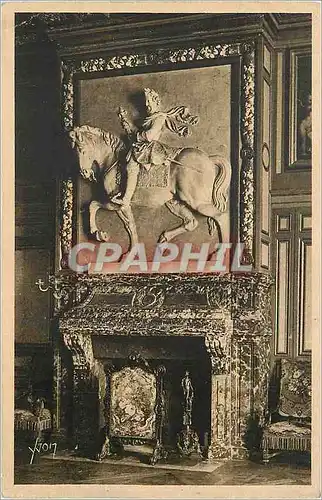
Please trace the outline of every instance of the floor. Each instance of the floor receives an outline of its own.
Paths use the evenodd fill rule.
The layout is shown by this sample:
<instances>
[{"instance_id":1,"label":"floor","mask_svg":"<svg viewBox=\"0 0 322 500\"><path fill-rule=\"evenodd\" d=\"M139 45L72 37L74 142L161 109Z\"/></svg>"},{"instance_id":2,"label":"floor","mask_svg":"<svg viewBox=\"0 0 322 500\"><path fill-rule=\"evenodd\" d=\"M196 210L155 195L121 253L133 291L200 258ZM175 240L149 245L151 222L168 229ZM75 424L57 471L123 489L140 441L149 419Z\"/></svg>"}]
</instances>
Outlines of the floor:
<instances>
[{"instance_id":1,"label":"floor","mask_svg":"<svg viewBox=\"0 0 322 500\"><path fill-rule=\"evenodd\" d=\"M243 461L218 462L213 465L203 464L187 463L179 468L162 464L162 468L157 465L153 467L133 458L133 464L124 463L124 459L117 461L111 460L99 462L64 454L57 455L54 459L47 454L35 456L32 464L29 463L30 457L17 457L15 467L15 484L93 484L170 485L257 485L265 484L272 485L307 485L311 483L309 459L306 455L282 455L273 458L269 464L265 465L259 462ZM199 470L190 470L195 468Z\"/></svg>"}]
</instances>

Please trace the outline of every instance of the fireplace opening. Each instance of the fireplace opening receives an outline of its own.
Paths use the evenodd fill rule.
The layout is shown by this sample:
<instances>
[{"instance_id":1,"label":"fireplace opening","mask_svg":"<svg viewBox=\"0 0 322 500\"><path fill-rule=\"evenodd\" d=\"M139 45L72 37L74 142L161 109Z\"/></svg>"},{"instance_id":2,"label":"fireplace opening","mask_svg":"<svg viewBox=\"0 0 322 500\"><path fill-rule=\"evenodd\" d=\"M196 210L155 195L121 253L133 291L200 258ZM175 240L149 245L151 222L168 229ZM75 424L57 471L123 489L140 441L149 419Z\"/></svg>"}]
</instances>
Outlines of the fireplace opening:
<instances>
[{"instance_id":1,"label":"fireplace opening","mask_svg":"<svg viewBox=\"0 0 322 500\"><path fill-rule=\"evenodd\" d=\"M197 433L201 450L209 445L211 422L211 363L202 337L154 337L92 336L94 357L105 369L107 388L107 397L110 398L111 371L120 370L128 364L130 359L136 356L145 362L149 369L156 373L159 367L164 367L163 384L164 408L164 415L162 427L162 438L164 446L172 450L177 449L178 436L184 425L184 415L185 397L182 382L188 372L193 390L193 396L191 418L192 427ZM107 418L111 418L111 401L104 401L108 407ZM104 420L101 415L99 419L102 427ZM107 409L101 406L101 412Z\"/></svg>"}]
</instances>

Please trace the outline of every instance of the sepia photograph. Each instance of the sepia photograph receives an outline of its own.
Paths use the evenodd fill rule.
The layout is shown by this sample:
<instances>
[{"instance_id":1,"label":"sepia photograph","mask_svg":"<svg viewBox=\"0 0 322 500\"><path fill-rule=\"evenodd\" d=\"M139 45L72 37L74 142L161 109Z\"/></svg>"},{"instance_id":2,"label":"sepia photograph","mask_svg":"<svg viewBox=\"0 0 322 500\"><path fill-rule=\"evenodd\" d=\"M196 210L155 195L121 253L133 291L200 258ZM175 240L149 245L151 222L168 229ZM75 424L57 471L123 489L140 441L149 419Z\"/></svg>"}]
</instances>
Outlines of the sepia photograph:
<instances>
[{"instance_id":1,"label":"sepia photograph","mask_svg":"<svg viewBox=\"0 0 322 500\"><path fill-rule=\"evenodd\" d=\"M12 291L5 298L14 315L3 331L3 342L9 347L3 384L12 384L12 412L5 402L5 423L12 431L12 448L5 450L13 466L10 498L118 497L177 498L319 498L320 453L320 353L318 305L320 286L313 291L312 282L321 280L315 258L320 248L315 239L317 218L312 185L317 188L320 177L316 145L320 131L313 118L312 100L320 106L320 48L312 37L320 18L320 4L290 2L249 8L228 2L229 8L202 9L192 3L188 9L159 8L150 1L136 9L115 3L21 4L3 12L4 35L12 48L12 134L6 144L15 154L1 166L12 174L4 188L12 182L12 197L4 193L2 218L6 217L5 207L13 206Z\"/></svg>"}]
</instances>

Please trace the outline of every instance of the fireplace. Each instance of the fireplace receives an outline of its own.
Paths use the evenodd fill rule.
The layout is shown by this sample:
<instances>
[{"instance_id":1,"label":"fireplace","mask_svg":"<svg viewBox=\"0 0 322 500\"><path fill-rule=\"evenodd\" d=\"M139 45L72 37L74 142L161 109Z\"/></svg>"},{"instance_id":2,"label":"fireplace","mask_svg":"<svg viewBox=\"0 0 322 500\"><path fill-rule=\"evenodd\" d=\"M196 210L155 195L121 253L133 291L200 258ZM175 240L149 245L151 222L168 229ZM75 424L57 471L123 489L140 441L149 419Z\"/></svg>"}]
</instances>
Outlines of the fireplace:
<instances>
[{"instance_id":1,"label":"fireplace","mask_svg":"<svg viewBox=\"0 0 322 500\"><path fill-rule=\"evenodd\" d=\"M271 278L261 273L244 274L206 275L79 275L63 274L58 277L58 284L61 288L59 330L63 345L57 345L55 356L55 430L61 435L70 433L74 445L88 455L95 453L99 448L106 425L106 406L108 402L107 380L110 368L138 355L151 367L164 366L165 417L162 426L165 446L174 448L183 422L183 400L181 380L188 370L194 389L192 422L201 446L208 458L223 459L245 458L256 445L255 435L263 422L268 383L271 333L270 292ZM68 358L64 349L71 354L72 365L68 367Z\"/></svg>"}]
</instances>

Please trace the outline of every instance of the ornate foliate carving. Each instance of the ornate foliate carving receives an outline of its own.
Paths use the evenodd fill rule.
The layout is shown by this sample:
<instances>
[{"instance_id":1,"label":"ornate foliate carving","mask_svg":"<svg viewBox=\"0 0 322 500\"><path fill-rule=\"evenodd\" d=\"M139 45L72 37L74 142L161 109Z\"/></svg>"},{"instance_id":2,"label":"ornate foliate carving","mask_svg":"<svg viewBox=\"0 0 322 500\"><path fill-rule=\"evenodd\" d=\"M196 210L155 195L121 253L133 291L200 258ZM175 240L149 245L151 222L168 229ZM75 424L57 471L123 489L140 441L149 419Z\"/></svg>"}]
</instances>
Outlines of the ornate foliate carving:
<instances>
[{"instance_id":1,"label":"ornate foliate carving","mask_svg":"<svg viewBox=\"0 0 322 500\"><path fill-rule=\"evenodd\" d=\"M62 268L66 268L68 265L67 259L72 246L73 222L73 206L74 188L72 179L62 180L62 198L61 205L62 209L61 224L61 252L62 256L61 263Z\"/></svg>"},{"instance_id":2,"label":"ornate foliate carving","mask_svg":"<svg viewBox=\"0 0 322 500\"><path fill-rule=\"evenodd\" d=\"M241 192L240 201L241 209L240 232L240 239L245 245L243 256L243 263L254 264L253 248L255 203L254 194L254 136L255 116L254 112L255 106L255 57L254 44L250 43L241 45L242 59L242 75L241 128L241 137L242 143L241 156L242 162L240 178L240 186Z\"/></svg>"},{"instance_id":3,"label":"ornate foliate carving","mask_svg":"<svg viewBox=\"0 0 322 500\"><path fill-rule=\"evenodd\" d=\"M91 288L87 285L84 283L78 283L74 288L74 293L73 297L74 303L74 307L85 307L91 300L95 294L95 288Z\"/></svg>"},{"instance_id":4,"label":"ornate foliate carving","mask_svg":"<svg viewBox=\"0 0 322 500\"><path fill-rule=\"evenodd\" d=\"M133 68L142 66L170 64L168 63L176 64L188 61L213 59L221 57L227 57L241 54L241 48L240 44L218 44L214 45L206 45L175 50L161 49L148 53L128 54L106 58L103 57L85 60L81 60L77 66L71 61L66 62L65 67L70 76L74 72L82 72L86 73L91 72L109 71L119 69Z\"/></svg>"},{"instance_id":5,"label":"ornate foliate carving","mask_svg":"<svg viewBox=\"0 0 322 500\"><path fill-rule=\"evenodd\" d=\"M65 288L66 301L60 305L64 312L59 321L63 328L70 328L83 331L95 331L110 335L117 330L119 334L156 335L160 334L173 335L187 334L204 336L216 321L216 330L226 329L219 322L230 316L239 327L239 331L259 332L264 329L271 332L270 299L270 287L273 281L269 276L258 273L251 273L242 276L234 275L217 276L183 275L133 275L125 277L121 275L70 275L60 274L57 278L57 286ZM190 304L181 303L180 294L188 294L195 295L204 295L208 305L200 307ZM128 297L128 302L124 304L124 297ZM117 296L121 297L118 305ZM108 301L113 296L112 302Z\"/></svg>"},{"instance_id":6,"label":"ornate foliate carving","mask_svg":"<svg viewBox=\"0 0 322 500\"><path fill-rule=\"evenodd\" d=\"M175 64L188 61L198 61L240 55L245 52L245 46L240 44L217 44L215 45L204 45L180 49L160 49L153 52L125 54L123 55L105 58L104 57L82 60L77 63L70 60L65 60L62 69L64 74L63 83L63 107L65 127L68 129L73 126L74 109L73 108L73 74L78 73L105 72L117 69L135 68L137 67L168 64L170 63Z\"/></svg>"},{"instance_id":7,"label":"ornate foliate carving","mask_svg":"<svg viewBox=\"0 0 322 500\"><path fill-rule=\"evenodd\" d=\"M115 335L115 331L120 335L127 335L150 336L164 335L168 336L179 335L204 336L207 332L218 319L218 313L209 309L181 308L154 308L148 309L132 308L127 306L101 307L90 306L83 308L73 309L67 313L63 314L60 319L60 324L62 328L85 332L96 332L96 334L111 335Z\"/></svg>"}]
</instances>

